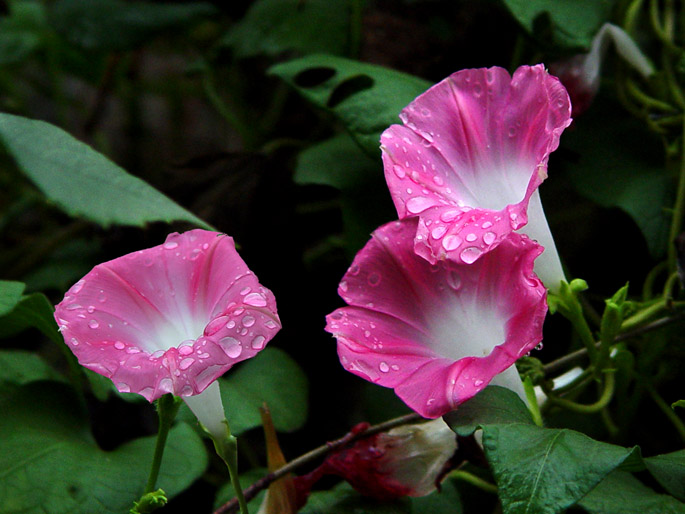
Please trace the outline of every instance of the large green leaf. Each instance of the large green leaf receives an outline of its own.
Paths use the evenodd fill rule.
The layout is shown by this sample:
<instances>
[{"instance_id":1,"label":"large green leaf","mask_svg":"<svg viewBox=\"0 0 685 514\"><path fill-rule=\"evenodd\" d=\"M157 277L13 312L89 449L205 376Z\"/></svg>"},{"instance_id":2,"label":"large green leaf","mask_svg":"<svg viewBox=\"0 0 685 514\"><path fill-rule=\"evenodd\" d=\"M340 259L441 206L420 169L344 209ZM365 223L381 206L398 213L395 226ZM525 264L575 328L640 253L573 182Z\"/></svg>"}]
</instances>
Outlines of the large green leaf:
<instances>
[{"instance_id":1,"label":"large green leaf","mask_svg":"<svg viewBox=\"0 0 685 514\"><path fill-rule=\"evenodd\" d=\"M56 30L72 43L88 50L108 51L128 50L139 46L162 31L178 28L193 22L200 18L210 16L217 11L210 3L196 2L181 4L112 0L58 0L50 6L49 20Z\"/></svg>"},{"instance_id":2,"label":"large green leaf","mask_svg":"<svg viewBox=\"0 0 685 514\"><path fill-rule=\"evenodd\" d=\"M656 136L646 131L639 122L608 102L595 102L592 107L578 122L575 130L567 131L562 138L562 147L576 152L577 160L569 165L567 172L574 186L580 194L604 207L618 207L632 217L644 236L652 255L658 258L664 254L668 238L669 218L665 210L673 206L674 185L663 164L663 146Z\"/></svg>"},{"instance_id":3,"label":"large green leaf","mask_svg":"<svg viewBox=\"0 0 685 514\"><path fill-rule=\"evenodd\" d=\"M298 159L294 180L301 184L320 184L332 186L342 191L340 198L346 246L352 256L367 242L372 231L380 225L394 218L395 212L389 194L381 194L386 188L381 159L373 159L359 148L348 134L340 134L332 138L312 146L301 152Z\"/></svg>"},{"instance_id":4,"label":"large green leaf","mask_svg":"<svg viewBox=\"0 0 685 514\"><path fill-rule=\"evenodd\" d=\"M3 316L11 312L19 302L21 300L23 292L25 288L25 284L17 281L6 281L2 280L0 283L0 316Z\"/></svg>"},{"instance_id":5,"label":"large green leaf","mask_svg":"<svg viewBox=\"0 0 685 514\"><path fill-rule=\"evenodd\" d=\"M57 127L44 122L2 113L0 117L0 139L21 169L39 188L48 198L70 215L83 217L106 227L112 224L143 226L146 222L184 220L205 228L212 227L140 179L129 174L102 155Z\"/></svg>"},{"instance_id":6,"label":"large green leaf","mask_svg":"<svg viewBox=\"0 0 685 514\"><path fill-rule=\"evenodd\" d=\"M541 34L552 39L557 45L578 49L589 47L592 39L603 23L609 21L614 0L503 0L505 4L513 15L530 35L542 39Z\"/></svg>"},{"instance_id":7,"label":"large green leaf","mask_svg":"<svg viewBox=\"0 0 685 514\"><path fill-rule=\"evenodd\" d=\"M108 452L102 451L94 441L83 418L79 413L78 400L67 386L54 382L34 382L16 390L13 395L0 402L3 414L0 418L0 513L82 513L125 514L143 491L154 449L155 437L137 439ZM157 484L171 497L188 487L203 473L207 465L207 455L202 441L188 425L180 424L170 432Z\"/></svg>"},{"instance_id":8,"label":"large green leaf","mask_svg":"<svg viewBox=\"0 0 685 514\"><path fill-rule=\"evenodd\" d=\"M521 424L487 425L483 427L483 446L499 488L499 494L505 513L538 514L551 514L561 512L581 499L611 472L639 455L637 448L625 448L596 441L581 433L566 429L544 429L533 425Z\"/></svg>"},{"instance_id":9,"label":"large green leaf","mask_svg":"<svg viewBox=\"0 0 685 514\"><path fill-rule=\"evenodd\" d=\"M0 338L12 336L21 332L29 328L35 328L55 342L59 344L64 344L53 316L54 308L45 295L41 293L33 293L33 294L22 297L11 312L0 318Z\"/></svg>"},{"instance_id":10,"label":"large green leaf","mask_svg":"<svg viewBox=\"0 0 685 514\"><path fill-rule=\"evenodd\" d=\"M42 358L34 353L23 350L0 350L0 383L23 384L41 380L63 380L62 376L45 362Z\"/></svg>"},{"instance_id":11,"label":"large green leaf","mask_svg":"<svg viewBox=\"0 0 685 514\"><path fill-rule=\"evenodd\" d=\"M268 71L279 76L315 105L331 111L341 120L347 129L366 151L375 156L379 155L380 133L390 125L399 122L398 116L401 110L417 96L425 91L432 84L416 77L378 66L328 55L311 55L303 58L276 65Z\"/></svg>"},{"instance_id":12,"label":"large green leaf","mask_svg":"<svg viewBox=\"0 0 685 514\"><path fill-rule=\"evenodd\" d=\"M304 3L300 0L259 0L253 3L242 20L231 28L222 41L223 45L232 47L237 57L249 57L262 54L269 55L277 55L290 49L304 53L321 52L337 55L344 55L348 50L349 22L351 8L349 0L308 0Z\"/></svg>"},{"instance_id":13,"label":"large green leaf","mask_svg":"<svg viewBox=\"0 0 685 514\"><path fill-rule=\"evenodd\" d=\"M615 471L610 474L585 497L578 504L591 514L685 514L685 505L669 496L657 493L643 484L629 473L622 471Z\"/></svg>"},{"instance_id":14,"label":"large green leaf","mask_svg":"<svg viewBox=\"0 0 685 514\"><path fill-rule=\"evenodd\" d=\"M515 392L501 386L488 386L474 397L443 417L444 421L460 436L469 436L480 426L496 424L513 424L518 423L529 424L533 423L532 417L528 409Z\"/></svg>"},{"instance_id":15,"label":"large green leaf","mask_svg":"<svg viewBox=\"0 0 685 514\"><path fill-rule=\"evenodd\" d=\"M663 487L671 494L680 500L685 502L685 450L681 450L672 453L654 456L643 460L647 468Z\"/></svg>"}]
</instances>

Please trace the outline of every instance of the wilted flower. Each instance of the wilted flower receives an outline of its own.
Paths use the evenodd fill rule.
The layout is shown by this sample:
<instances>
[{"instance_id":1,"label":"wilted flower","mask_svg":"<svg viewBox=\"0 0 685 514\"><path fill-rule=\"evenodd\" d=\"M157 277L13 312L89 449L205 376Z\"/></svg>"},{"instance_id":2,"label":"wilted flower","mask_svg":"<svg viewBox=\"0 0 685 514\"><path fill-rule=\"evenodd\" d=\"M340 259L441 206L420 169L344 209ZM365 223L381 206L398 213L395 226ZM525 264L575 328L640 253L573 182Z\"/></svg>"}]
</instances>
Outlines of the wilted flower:
<instances>
[{"instance_id":1,"label":"wilted flower","mask_svg":"<svg viewBox=\"0 0 685 514\"><path fill-rule=\"evenodd\" d=\"M339 293L349 306L338 309L327 317L327 330L337 338L339 358L347 370L382 386L392 388L405 403L424 417L436 418L455 408L491 383L508 387L523 395L521 380L513 364L521 356L533 349L542 340L542 325L547 309L545 288L533 272L533 262L543 249L524 235L513 233L493 249L471 264L460 264L447 260L432 264L415 254L413 242L419 222L415 217L385 225L374 232L372 238L358 254L340 284Z\"/></svg>"},{"instance_id":2,"label":"wilted flower","mask_svg":"<svg viewBox=\"0 0 685 514\"><path fill-rule=\"evenodd\" d=\"M609 43L613 42L617 52L628 64L646 78L654 73L654 68L627 33L617 26L606 22L593 38L590 50L587 54L579 54L562 61L558 61L550 64L550 72L559 78L568 91L572 102L572 116L578 116L588 108L599 90L601 67Z\"/></svg>"},{"instance_id":3,"label":"wilted flower","mask_svg":"<svg viewBox=\"0 0 685 514\"><path fill-rule=\"evenodd\" d=\"M130 254L98 265L72 287L56 307L55 317L66 343L83 366L111 379L119 391L137 393L151 401L166 393L183 397L196 414L206 408L213 410L220 393L215 385L203 395L215 399L207 405L195 398L236 363L252 357L261 350L280 328L273 294L262 286L237 253L232 238L222 234L198 229L181 234L175 233L168 236L164 244Z\"/></svg>"},{"instance_id":4,"label":"wilted flower","mask_svg":"<svg viewBox=\"0 0 685 514\"><path fill-rule=\"evenodd\" d=\"M550 153L558 147L560 135L571 122L569 97L558 79L549 75L542 65L520 67L512 77L502 68L464 70L453 74L418 97L401 112L402 125L393 125L382 134L381 143L386 179L400 219L412 216L420 217L414 242L416 252L430 262L447 259L469 264L497 246L514 230L520 230L544 246L545 252L536 264L536 270L547 287L556 288L564 276L542 208L537 189L547 175L547 164Z\"/></svg>"}]
</instances>

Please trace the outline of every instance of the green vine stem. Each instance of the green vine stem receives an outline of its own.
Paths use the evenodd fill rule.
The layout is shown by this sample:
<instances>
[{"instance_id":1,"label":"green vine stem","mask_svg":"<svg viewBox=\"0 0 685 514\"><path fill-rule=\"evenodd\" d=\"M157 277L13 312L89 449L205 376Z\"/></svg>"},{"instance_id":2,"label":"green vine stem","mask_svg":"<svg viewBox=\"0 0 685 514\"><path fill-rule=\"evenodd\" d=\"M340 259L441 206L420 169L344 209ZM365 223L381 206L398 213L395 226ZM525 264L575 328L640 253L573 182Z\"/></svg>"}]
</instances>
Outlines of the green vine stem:
<instances>
[{"instance_id":1,"label":"green vine stem","mask_svg":"<svg viewBox=\"0 0 685 514\"><path fill-rule=\"evenodd\" d=\"M677 271L677 255L675 246L673 243L682 230L682 223L685 212L685 117L684 120L681 141L681 157L678 183L675 202L669 235L668 256L668 268L671 273Z\"/></svg>"},{"instance_id":2,"label":"green vine stem","mask_svg":"<svg viewBox=\"0 0 685 514\"><path fill-rule=\"evenodd\" d=\"M548 399L553 403L557 405L572 411L583 414L590 414L599 412L609 405L614 394L615 384L614 370L608 369L604 370L605 376L602 393L599 399L595 402L591 404L582 404L559 397L552 393L548 395Z\"/></svg>"},{"instance_id":3,"label":"green vine stem","mask_svg":"<svg viewBox=\"0 0 685 514\"><path fill-rule=\"evenodd\" d=\"M212 434L212 439L214 443L215 450L227 466L229 473L231 482L242 514L248 514L248 509L246 500L239 481L238 468L238 459L237 438L231 434L228 422L224 420L226 428L225 436L221 438L216 437Z\"/></svg>"},{"instance_id":4,"label":"green vine stem","mask_svg":"<svg viewBox=\"0 0 685 514\"><path fill-rule=\"evenodd\" d=\"M497 494L498 490L497 486L488 482L473 474L463 470L458 469L449 473L448 478L454 479L461 480L470 484L474 486L483 491L493 494Z\"/></svg>"},{"instance_id":5,"label":"green vine stem","mask_svg":"<svg viewBox=\"0 0 685 514\"><path fill-rule=\"evenodd\" d=\"M169 431L175 418L182 401L170 394L164 394L157 402L157 407L159 424L153 459L147 483L143 494L151 493L155 490L158 476L166 443Z\"/></svg>"}]
</instances>

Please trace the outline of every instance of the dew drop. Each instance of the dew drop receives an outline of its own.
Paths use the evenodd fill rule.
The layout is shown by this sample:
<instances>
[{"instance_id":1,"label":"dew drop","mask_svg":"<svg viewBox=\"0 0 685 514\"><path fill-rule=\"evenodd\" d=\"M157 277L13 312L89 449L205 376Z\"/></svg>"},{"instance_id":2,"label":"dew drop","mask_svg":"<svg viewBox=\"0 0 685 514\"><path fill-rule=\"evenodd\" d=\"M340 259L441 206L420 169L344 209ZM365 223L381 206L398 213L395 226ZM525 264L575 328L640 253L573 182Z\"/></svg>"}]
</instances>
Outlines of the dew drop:
<instances>
[{"instance_id":1,"label":"dew drop","mask_svg":"<svg viewBox=\"0 0 685 514\"><path fill-rule=\"evenodd\" d=\"M276 328L277 328L277 324L272 320L267 320L264 324L265 327L272 330Z\"/></svg>"},{"instance_id":2,"label":"dew drop","mask_svg":"<svg viewBox=\"0 0 685 514\"><path fill-rule=\"evenodd\" d=\"M233 319L226 324L226 328L231 329L235 327L236 325L236 323Z\"/></svg>"},{"instance_id":3,"label":"dew drop","mask_svg":"<svg viewBox=\"0 0 685 514\"><path fill-rule=\"evenodd\" d=\"M66 310L72 311L73 310L82 309L82 307L81 305L76 303L73 303L67 306L66 305Z\"/></svg>"},{"instance_id":4,"label":"dew drop","mask_svg":"<svg viewBox=\"0 0 685 514\"><path fill-rule=\"evenodd\" d=\"M472 233L470 233L465 237L466 241L471 242L475 241L477 238L476 234Z\"/></svg>"},{"instance_id":5,"label":"dew drop","mask_svg":"<svg viewBox=\"0 0 685 514\"><path fill-rule=\"evenodd\" d=\"M543 349L543 342L540 342L537 346L536 344L535 350L539 351Z\"/></svg>"},{"instance_id":6,"label":"dew drop","mask_svg":"<svg viewBox=\"0 0 685 514\"><path fill-rule=\"evenodd\" d=\"M367 281L368 281L369 285L374 286L378 286L381 281L381 275L377 272L372 272L368 277Z\"/></svg>"},{"instance_id":7,"label":"dew drop","mask_svg":"<svg viewBox=\"0 0 685 514\"><path fill-rule=\"evenodd\" d=\"M124 393L129 393L130 391L130 387L128 384L124 383L117 383L116 386L119 392Z\"/></svg>"},{"instance_id":8,"label":"dew drop","mask_svg":"<svg viewBox=\"0 0 685 514\"><path fill-rule=\"evenodd\" d=\"M482 226L483 229L487 229L491 227L493 225L492 222L488 221L487 221L483 223Z\"/></svg>"},{"instance_id":9,"label":"dew drop","mask_svg":"<svg viewBox=\"0 0 685 514\"><path fill-rule=\"evenodd\" d=\"M360 268L357 264L353 264L348 270L348 272L349 274L354 276L358 274L360 270Z\"/></svg>"},{"instance_id":10,"label":"dew drop","mask_svg":"<svg viewBox=\"0 0 685 514\"><path fill-rule=\"evenodd\" d=\"M243 326L248 327L250 327L254 325L256 320L253 316L246 315L246 316L242 318L242 322Z\"/></svg>"},{"instance_id":11,"label":"dew drop","mask_svg":"<svg viewBox=\"0 0 685 514\"><path fill-rule=\"evenodd\" d=\"M179 364L179 368L182 370L185 370L189 368L195 362L194 358L184 358Z\"/></svg>"},{"instance_id":12,"label":"dew drop","mask_svg":"<svg viewBox=\"0 0 685 514\"><path fill-rule=\"evenodd\" d=\"M431 116L431 112L430 110L426 108L422 108L420 112L422 116L426 117L430 117Z\"/></svg>"},{"instance_id":13,"label":"dew drop","mask_svg":"<svg viewBox=\"0 0 685 514\"><path fill-rule=\"evenodd\" d=\"M260 293L251 293L244 297L244 303L251 306L258 307L265 307L267 304L266 298Z\"/></svg>"},{"instance_id":14,"label":"dew drop","mask_svg":"<svg viewBox=\"0 0 685 514\"><path fill-rule=\"evenodd\" d=\"M118 341L114 343L114 348L119 349L117 350L122 350L124 349L126 345L122 342L120 341Z\"/></svg>"},{"instance_id":15,"label":"dew drop","mask_svg":"<svg viewBox=\"0 0 685 514\"><path fill-rule=\"evenodd\" d=\"M79 293L82 289L85 283L85 281L83 280L79 280L71 289L70 293L75 294Z\"/></svg>"},{"instance_id":16,"label":"dew drop","mask_svg":"<svg viewBox=\"0 0 685 514\"><path fill-rule=\"evenodd\" d=\"M204 330L204 336L211 336L215 334L226 325L228 318L227 316L221 316L216 318L208 323Z\"/></svg>"},{"instance_id":17,"label":"dew drop","mask_svg":"<svg viewBox=\"0 0 685 514\"><path fill-rule=\"evenodd\" d=\"M415 214L422 212L433 205L433 202L429 199L421 196L417 196L409 199L406 204L407 209L410 213Z\"/></svg>"},{"instance_id":18,"label":"dew drop","mask_svg":"<svg viewBox=\"0 0 685 514\"><path fill-rule=\"evenodd\" d=\"M476 98L479 98L482 94L482 86L479 84L475 84L473 88L473 93Z\"/></svg>"},{"instance_id":19,"label":"dew drop","mask_svg":"<svg viewBox=\"0 0 685 514\"><path fill-rule=\"evenodd\" d=\"M482 385L485 382L482 380L478 379L474 381L474 386L478 387Z\"/></svg>"},{"instance_id":20,"label":"dew drop","mask_svg":"<svg viewBox=\"0 0 685 514\"><path fill-rule=\"evenodd\" d=\"M251 288L249 287L244 287L240 292L239 294L242 296L244 296L251 292Z\"/></svg>"},{"instance_id":21,"label":"dew drop","mask_svg":"<svg viewBox=\"0 0 685 514\"><path fill-rule=\"evenodd\" d=\"M163 378L159 383L159 389L166 392L172 392L173 384L172 380L169 378Z\"/></svg>"},{"instance_id":22,"label":"dew drop","mask_svg":"<svg viewBox=\"0 0 685 514\"><path fill-rule=\"evenodd\" d=\"M444 235L447 230L447 227L443 225L435 227L432 231L431 234L434 239L440 239Z\"/></svg>"},{"instance_id":23,"label":"dew drop","mask_svg":"<svg viewBox=\"0 0 685 514\"><path fill-rule=\"evenodd\" d=\"M177 242L173 241L168 241L163 244L163 248L169 250L171 250L176 248L179 246Z\"/></svg>"},{"instance_id":24,"label":"dew drop","mask_svg":"<svg viewBox=\"0 0 685 514\"><path fill-rule=\"evenodd\" d=\"M436 185L441 186L444 184L444 180L441 176L437 175L433 175L433 180Z\"/></svg>"},{"instance_id":25,"label":"dew drop","mask_svg":"<svg viewBox=\"0 0 685 514\"><path fill-rule=\"evenodd\" d=\"M462 279L461 274L457 271L453 270L448 273L447 277L447 281L451 288L457 291L461 288L462 283Z\"/></svg>"},{"instance_id":26,"label":"dew drop","mask_svg":"<svg viewBox=\"0 0 685 514\"><path fill-rule=\"evenodd\" d=\"M342 291L347 292L348 290L348 285L346 281L342 281L339 286Z\"/></svg>"},{"instance_id":27,"label":"dew drop","mask_svg":"<svg viewBox=\"0 0 685 514\"><path fill-rule=\"evenodd\" d=\"M475 247L468 247L461 251L460 257L463 261L468 264L475 262L482 253L482 249Z\"/></svg>"},{"instance_id":28,"label":"dew drop","mask_svg":"<svg viewBox=\"0 0 685 514\"><path fill-rule=\"evenodd\" d=\"M266 340L265 336L259 335L253 339L251 343L251 347L256 350L260 350L264 348Z\"/></svg>"},{"instance_id":29,"label":"dew drop","mask_svg":"<svg viewBox=\"0 0 685 514\"><path fill-rule=\"evenodd\" d=\"M395 174L399 179L403 179L406 177L406 173L404 169L400 166L398 165L393 165L393 170Z\"/></svg>"},{"instance_id":30,"label":"dew drop","mask_svg":"<svg viewBox=\"0 0 685 514\"><path fill-rule=\"evenodd\" d=\"M88 322L88 326L92 329L96 329L100 326L98 321L93 319Z\"/></svg>"},{"instance_id":31,"label":"dew drop","mask_svg":"<svg viewBox=\"0 0 685 514\"><path fill-rule=\"evenodd\" d=\"M78 346L79 344L79 342L77 338L73 337L70 340L71 345L74 346Z\"/></svg>"},{"instance_id":32,"label":"dew drop","mask_svg":"<svg viewBox=\"0 0 685 514\"><path fill-rule=\"evenodd\" d=\"M459 247L462 241L460 237L453 234L450 234L445 237L442 242L443 248L447 251L452 251Z\"/></svg>"},{"instance_id":33,"label":"dew drop","mask_svg":"<svg viewBox=\"0 0 685 514\"><path fill-rule=\"evenodd\" d=\"M180 355L184 356L189 355L193 353L193 347L194 346L185 344L178 347L178 351Z\"/></svg>"},{"instance_id":34,"label":"dew drop","mask_svg":"<svg viewBox=\"0 0 685 514\"><path fill-rule=\"evenodd\" d=\"M449 223L453 221L460 215L460 211L456 210L449 210L440 214L440 220L446 223Z\"/></svg>"},{"instance_id":35,"label":"dew drop","mask_svg":"<svg viewBox=\"0 0 685 514\"><path fill-rule=\"evenodd\" d=\"M483 235L483 240L485 244L490 245L495 241L496 237L496 235L492 232L488 232Z\"/></svg>"},{"instance_id":36,"label":"dew drop","mask_svg":"<svg viewBox=\"0 0 685 514\"><path fill-rule=\"evenodd\" d=\"M379 365L380 372L387 373L390 369L389 365L385 362L381 362Z\"/></svg>"},{"instance_id":37,"label":"dew drop","mask_svg":"<svg viewBox=\"0 0 685 514\"><path fill-rule=\"evenodd\" d=\"M240 342L236 339L232 337L225 337L220 340L220 343L226 355L232 358L236 358L240 356L242 352L242 347Z\"/></svg>"}]
</instances>

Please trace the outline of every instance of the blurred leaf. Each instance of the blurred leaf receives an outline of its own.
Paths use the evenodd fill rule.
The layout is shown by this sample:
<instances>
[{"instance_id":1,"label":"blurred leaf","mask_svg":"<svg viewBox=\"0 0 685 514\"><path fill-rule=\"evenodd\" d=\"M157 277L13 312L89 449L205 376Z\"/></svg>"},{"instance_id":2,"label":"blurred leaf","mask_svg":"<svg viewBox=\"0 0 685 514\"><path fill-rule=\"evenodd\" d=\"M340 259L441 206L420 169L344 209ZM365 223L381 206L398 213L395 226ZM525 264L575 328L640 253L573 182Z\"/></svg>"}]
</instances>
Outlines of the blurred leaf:
<instances>
[{"instance_id":1,"label":"blurred leaf","mask_svg":"<svg viewBox=\"0 0 685 514\"><path fill-rule=\"evenodd\" d=\"M49 20L56 30L74 45L90 50L111 52L136 48L161 32L186 26L204 17L209 17L217 12L211 4L203 2L196 2L181 4L112 0L58 0L50 6Z\"/></svg>"},{"instance_id":2,"label":"blurred leaf","mask_svg":"<svg viewBox=\"0 0 685 514\"><path fill-rule=\"evenodd\" d=\"M97 240L81 238L73 238L65 242L52 252L46 260L37 268L23 276L29 291L44 291L52 289L60 292L64 292L79 279L92 269L93 263L99 261L100 245Z\"/></svg>"},{"instance_id":3,"label":"blurred leaf","mask_svg":"<svg viewBox=\"0 0 685 514\"><path fill-rule=\"evenodd\" d=\"M566 429L545 429L531 425L518 423L506 425L484 425L483 430L483 446L497 483L504 513L527 512L541 514L552 514L561 512L581 499L611 472L639 457L639 449L627 448L596 441L581 433Z\"/></svg>"},{"instance_id":4,"label":"blurred leaf","mask_svg":"<svg viewBox=\"0 0 685 514\"><path fill-rule=\"evenodd\" d=\"M129 442L110 452L104 452L95 443L79 410L79 403L71 389L64 385L53 382L34 382L20 388L11 396L0 401L0 471L0 513L31 513L60 512L118 514L126 513L143 492L153 452L156 437L146 437ZM157 485L164 489L169 497L173 497L192 484L204 471L207 465L207 454L201 439L188 425L180 424L170 431Z\"/></svg>"},{"instance_id":5,"label":"blurred leaf","mask_svg":"<svg viewBox=\"0 0 685 514\"><path fill-rule=\"evenodd\" d=\"M681 450L672 453L659 455L643 459L647 468L665 490L681 501L685 501L685 450Z\"/></svg>"},{"instance_id":6,"label":"blurred leaf","mask_svg":"<svg viewBox=\"0 0 685 514\"><path fill-rule=\"evenodd\" d=\"M395 212L389 195L379 195L379 191L384 191L386 186L381 159L372 159L355 144L348 134L340 134L332 138L311 146L300 153L297 164L294 177L295 182L301 184L319 184L333 186L341 191L341 205L346 244L349 255L353 256L368 240L372 231L395 216Z\"/></svg>"},{"instance_id":7,"label":"blurred leaf","mask_svg":"<svg viewBox=\"0 0 685 514\"><path fill-rule=\"evenodd\" d=\"M0 283L0 316L3 316L11 312L20 301L25 287L24 283L16 281L6 281L2 280Z\"/></svg>"},{"instance_id":8,"label":"blurred leaf","mask_svg":"<svg viewBox=\"0 0 685 514\"><path fill-rule=\"evenodd\" d=\"M430 83L416 77L389 69L348 59L326 55L311 55L303 58L276 65L270 69L269 73L279 76L306 98L317 106L332 111L342 122L358 143L372 156L379 157L380 133L390 125L399 122L398 116L401 110L417 96L430 87Z\"/></svg>"},{"instance_id":9,"label":"blurred leaf","mask_svg":"<svg viewBox=\"0 0 685 514\"><path fill-rule=\"evenodd\" d=\"M29 328L35 328L55 342L60 345L64 344L62 337L58 332L58 328L53 316L54 308L45 295L41 293L33 293L22 298L11 312L0 319L0 338L13 336Z\"/></svg>"},{"instance_id":10,"label":"blurred leaf","mask_svg":"<svg viewBox=\"0 0 685 514\"><path fill-rule=\"evenodd\" d=\"M659 258L665 253L669 227L669 218L664 209L672 207L674 186L669 175L663 165L663 147L658 138L645 130L639 121L627 115L617 107L603 102L595 102L592 108L583 115L574 130L567 131L562 138L562 146L577 153L577 161L568 166L568 175L577 191L582 195L604 207L619 207L632 217L644 236L653 257Z\"/></svg>"},{"instance_id":11,"label":"blurred leaf","mask_svg":"<svg viewBox=\"0 0 685 514\"><path fill-rule=\"evenodd\" d=\"M350 0L258 0L252 4L243 19L231 28L220 43L233 48L237 57L242 58L263 55L275 56L290 49L304 53L323 52L341 56L347 52L349 34Z\"/></svg>"},{"instance_id":12,"label":"blurred leaf","mask_svg":"<svg viewBox=\"0 0 685 514\"><path fill-rule=\"evenodd\" d=\"M45 9L42 2L29 0L16 1L9 2L10 15L0 19L0 65L16 64L24 61L43 44L43 32L46 28Z\"/></svg>"},{"instance_id":13,"label":"blurred leaf","mask_svg":"<svg viewBox=\"0 0 685 514\"><path fill-rule=\"evenodd\" d=\"M544 41L550 37L557 45L578 50L588 49L594 36L604 22L609 22L614 0L504 0L504 3L513 15L530 35Z\"/></svg>"},{"instance_id":14,"label":"blurred leaf","mask_svg":"<svg viewBox=\"0 0 685 514\"><path fill-rule=\"evenodd\" d=\"M140 179L129 174L102 155L55 126L44 122L7 114L0 114L0 138L20 168L50 200L54 202L70 215L83 217L106 227L112 224L143 226L146 222L184 220L205 228L212 227Z\"/></svg>"},{"instance_id":15,"label":"blurred leaf","mask_svg":"<svg viewBox=\"0 0 685 514\"><path fill-rule=\"evenodd\" d=\"M533 423L532 417L528 409L515 392L501 386L488 386L474 397L461 405L455 410L443 416L444 420L457 435L465 437L471 435L477 428L485 425L502 424L512 424L516 423L529 424Z\"/></svg>"},{"instance_id":16,"label":"blurred leaf","mask_svg":"<svg viewBox=\"0 0 685 514\"><path fill-rule=\"evenodd\" d=\"M412 508L410 501L406 498L393 501L380 501L364 497L357 493L347 482L343 482L328 491L318 491L311 494L305 506L300 510L300 514L412 514Z\"/></svg>"},{"instance_id":17,"label":"blurred leaf","mask_svg":"<svg viewBox=\"0 0 685 514\"><path fill-rule=\"evenodd\" d=\"M629 473L621 471L615 471L610 474L587 495L578 504L591 514L682 514L685 510L685 504L681 503L669 496L657 493L643 484Z\"/></svg>"},{"instance_id":18,"label":"blurred leaf","mask_svg":"<svg viewBox=\"0 0 685 514\"><path fill-rule=\"evenodd\" d=\"M0 350L0 383L10 383L19 385L40 380L52 380L61 381L65 379L50 366L39 356L32 352L21 350Z\"/></svg>"},{"instance_id":19,"label":"blurred leaf","mask_svg":"<svg viewBox=\"0 0 685 514\"><path fill-rule=\"evenodd\" d=\"M411 510L412 514L422 514L426 513L435 514L460 514L465 512L461 502L461 497L454 480L448 480L442 481L440 491L435 491L426 496L414 498L410 498L412 507Z\"/></svg>"}]
</instances>

